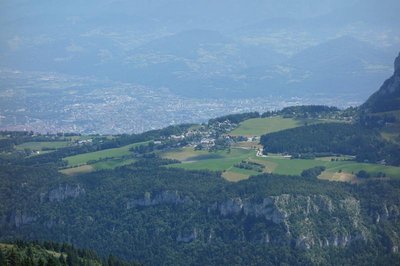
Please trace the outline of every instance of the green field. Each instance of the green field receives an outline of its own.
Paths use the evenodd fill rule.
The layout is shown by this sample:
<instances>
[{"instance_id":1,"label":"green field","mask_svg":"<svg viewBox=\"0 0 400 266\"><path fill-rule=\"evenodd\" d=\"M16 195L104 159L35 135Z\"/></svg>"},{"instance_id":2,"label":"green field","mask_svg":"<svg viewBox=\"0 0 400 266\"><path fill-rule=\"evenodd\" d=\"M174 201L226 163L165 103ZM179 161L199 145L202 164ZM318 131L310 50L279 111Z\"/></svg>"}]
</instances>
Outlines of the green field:
<instances>
[{"instance_id":1,"label":"green field","mask_svg":"<svg viewBox=\"0 0 400 266\"><path fill-rule=\"evenodd\" d=\"M360 163L352 161L336 161L332 162L328 160L318 159L313 160L295 159L291 160L286 158L270 157L272 158L266 157L268 158L255 158L256 162L262 163L274 173L288 175L299 175L303 170L317 166L325 166L327 172L335 173L341 171L348 173L356 173L361 170L365 170L373 176L381 172L385 173L387 177L396 178L400 178L400 167L388 166L376 164Z\"/></svg>"},{"instance_id":2,"label":"green field","mask_svg":"<svg viewBox=\"0 0 400 266\"><path fill-rule=\"evenodd\" d=\"M84 165L80 166L70 168L64 169L58 171L66 175L70 175L69 176L80 174L87 173L94 171L94 168L90 165Z\"/></svg>"},{"instance_id":3,"label":"green field","mask_svg":"<svg viewBox=\"0 0 400 266\"><path fill-rule=\"evenodd\" d=\"M238 149L231 149L231 152L223 151L212 153L205 151L194 151L193 148L188 147L179 150L162 154L162 157L181 160L183 164L175 164L170 167L177 167L189 170L197 170L206 169L216 171L224 171L223 176L230 181L237 181L245 179L252 175L261 174L255 171L240 169L233 166L243 160L248 160L262 164L265 166L264 172L281 174L286 175L300 175L303 170L318 166L326 166L326 173L336 173L340 171L347 174L356 173L361 170L365 170L373 176L381 172L385 173L387 177L396 178L400 178L400 167L387 166L376 164L359 163L352 161L330 161L330 158L318 158L313 160L299 159L289 159L279 155L274 155L266 157L257 157L254 150ZM343 159L350 157L340 157Z\"/></svg>"},{"instance_id":4,"label":"green field","mask_svg":"<svg viewBox=\"0 0 400 266\"><path fill-rule=\"evenodd\" d=\"M130 155L131 154L130 149L136 146L142 145L147 143L148 142L143 142L141 143L137 143L128 145L118 148L109 149L93 152L81 154L64 158L68 163L68 165L72 166L76 166L86 164L90 161L95 161L110 158L119 158Z\"/></svg>"},{"instance_id":5,"label":"green field","mask_svg":"<svg viewBox=\"0 0 400 266\"><path fill-rule=\"evenodd\" d=\"M114 169L114 168L130 164L134 162L136 160L132 159L116 158L114 159L109 159L92 164L90 165L92 166L97 170L110 169Z\"/></svg>"},{"instance_id":6,"label":"green field","mask_svg":"<svg viewBox=\"0 0 400 266\"><path fill-rule=\"evenodd\" d=\"M226 151L221 151L210 153L206 151L194 151L193 148L185 148L174 152L167 153L162 155L162 157L181 160L184 163L171 165L173 167L178 167L183 168L189 170L206 169L214 171L219 171L230 170L237 163L241 161L249 158L255 152L251 150L239 149L231 149L230 154Z\"/></svg>"},{"instance_id":7,"label":"green field","mask_svg":"<svg viewBox=\"0 0 400 266\"><path fill-rule=\"evenodd\" d=\"M18 150L22 150L27 149L41 151L44 149L51 150L53 150L69 146L70 144L71 146L71 142L65 141L56 141L52 142L27 142L16 146L17 151Z\"/></svg>"},{"instance_id":8,"label":"green field","mask_svg":"<svg viewBox=\"0 0 400 266\"><path fill-rule=\"evenodd\" d=\"M269 117L267 118L256 118L247 120L241 123L237 128L233 130L230 134L234 136L260 136L264 134L275 132L282 130L296 127L304 125L303 123L298 120L293 119L289 118L275 117Z\"/></svg>"},{"instance_id":9,"label":"green field","mask_svg":"<svg viewBox=\"0 0 400 266\"><path fill-rule=\"evenodd\" d=\"M323 119L302 119L284 118L280 116L274 116L276 117L260 118L256 118L247 120L239 124L240 125L229 134L235 136L245 136L250 137L255 136L259 136L270 133L276 132L287 129L303 126L306 124L314 124L332 122L340 122L342 121Z\"/></svg>"}]
</instances>

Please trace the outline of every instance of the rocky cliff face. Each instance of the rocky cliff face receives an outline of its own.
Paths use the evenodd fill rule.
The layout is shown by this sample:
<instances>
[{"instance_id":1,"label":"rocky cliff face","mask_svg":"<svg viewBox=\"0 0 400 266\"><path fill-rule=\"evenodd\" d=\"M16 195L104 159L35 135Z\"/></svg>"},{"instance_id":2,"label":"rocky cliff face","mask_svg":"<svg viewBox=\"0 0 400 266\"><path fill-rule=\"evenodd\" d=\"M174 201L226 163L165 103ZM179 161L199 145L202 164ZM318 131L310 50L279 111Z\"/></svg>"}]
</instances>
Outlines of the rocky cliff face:
<instances>
[{"instance_id":1,"label":"rocky cliff face","mask_svg":"<svg viewBox=\"0 0 400 266\"><path fill-rule=\"evenodd\" d=\"M211 206L210 210L217 210L221 216L238 215L242 214L246 216L263 217L266 221L271 221L276 224L282 223L284 220L284 216L277 208L272 197L267 197L260 203L251 202L250 200L238 198L228 199L227 201L220 203L216 203Z\"/></svg>"},{"instance_id":2,"label":"rocky cliff face","mask_svg":"<svg viewBox=\"0 0 400 266\"><path fill-rule=\"evenodd\" d=\"M379 90L372 95L370 97L361 107L361 111L368 113L374 113L391 111L396 110L400 110L400 54L395 60L394 67L394 74L388 79L384 83Z\"/></svg>"},{"instance_id":3,"label":"rocky cliff face","mask_svg":"<svg viewBox=\"0 0 400 266\"><path fill-rule=\"evenodd\" d=\"M48 202L62 202L62 201L70 198L74 199L84 194L86 190L79 185L67 185L69 184L61 185L61 184L56 188L52 189L47 192L40 194L40 203L42 204ZM0 225L9 228L14 228L18 229L23 226L32 224L37 223L40 217L31 213L31 212L24 210L16 209L12 209L7 214L0 216Z\"/></svg>"},{"instance_id":4,"label":"rocky cliff face","mask_svg":"<svg viewBox=\"0 0 400 266\"><path fill-rule=\"evenodd\" d=\"M313 195L307 196L283 194L278 196L272 196L264 198L262 202L254 202L248 199L236 198L229 199L223 202L214 204L207 210L217 212L222 216L237 216L241 215L262 218L277 225L282 225L286 232L287 241L295 241L295 245L300 248L310 249L314 246L324 247L333 246L347 246L351 241L358 240L368 241L369 232L362 222L360 202L351 197L346 198L338 202L333 202L328 196L322 195ZM328 231L321 234L317 224L321 223L321 217L330 217L325 225ZM262 239L269 243L272 236L266 234Z\"/></svg>"},{"instance_id":5,"label":"rocky cliff face","mask_svg":"<svg viewBox=\"0 0 400 266\"><path fill-rule=\"evenodd\" d=\"M189 233L179 233L179 234L176 239L177 242L181 242L188 243L193 241L197 239L198 235L197 229L195 228Z\"/></svg>"},{"instance_id":6,"label":"rocky cliff face","mask_svg":"<svg viewBox=\"0 0 400 266\"><path fill-rule=\"evenodd\" d=\"M19 228L22 226L31 224L37 221L37 217L25 211L18 210L14 210L8 215L2 217L2 224L12 228Z\"/></svg>"},{"instance_id":7,"label":"rocky cliff face","mask_svg":"<svg viewBox=\"0 0 400 266\"><path fill-rule=\"evenodd\" d=\"M395 74L396 76L400 76L400 52L399 55L395 60L394 69L395 67Z\"/></svg>"},{"instance_id":8,"label":"rocky cliff face","mask_svg":"<svg viewBox=\"0 0 400 266\"><path fill-rule=\"evenodd\" d=\"M375 218L374 219L376 224L382 223L382 222L386 221L391 220L395 222L399 222L400 218L400 210L399 206L392 204L383 203L380 209L376 210L375 209L371 215Z\"/></svg>"},{"instance_id":9,"label":"rocky cliff face","mask_svg":"<svg viewBox=\"0 0 400 266\"><path fill-rule=\"evenodd\" d=\"M208 214L221 216L227 218L253 217L279 227L280 236L274 235L278 231L272 232L259 231L259 236L253 238L266 244L281 243L294 243L298 248L310 249L315 246L321 247L338 246L344 247L356 240L367 241L370 237L370 232L364 224L360 203L357 199L350 197L334 201L326 195L299 195L283 194L276 196L269 196L257 201L247 198L235 197L207 206L200 204L198 209L206 209ZM147 207L161 205L177 205L194 203L193 200L177 191L163 191L158 193L146 192L142 197L130 200L126 204L127 210L137 207ZM213 228L194 228L191 232L180 233L176 238L177 242L189 243L200 238L205 241L212 241ZM381 211L372 213L378 220L387 219L397 219L399 212L397 206L384 206ZM324 226L324 230L320 230L321 224ZM245 236L236 236L241 240Z\"/></svg>"},{"instance_id":10,"label":"rocky cliff face","mask_svg":"<svg viewBox=\"0 0 400 266\"><path fill-rule=\"evenodd\" d=\"M74 199L85 193L85 189L80 186L79 184L75 185L71 185L67 184L63 185L60 184L58 187L51 190L46 193L42 193L40 196L40 201L41 203L48 202L60 202L66 199L70 198Z\"/></svg>"},{"instance_id":11,"label":"rocky cliff face","mask_svg":"<svg viewBox=\"0 0 400 266\"><path fill-rule=\"evenodd\" d=\"M144 196L141 198L129 200L126 205L126 208L129 209L139 206L140 207L145 207L158 205L165 204L171 204L176 205L180 204L189 203L191 202L191 200L188 196L184 196L182 195L177 191L163 191L154 195L153 195L149 192L145 192Z\"/></svg>"}]
</instances>

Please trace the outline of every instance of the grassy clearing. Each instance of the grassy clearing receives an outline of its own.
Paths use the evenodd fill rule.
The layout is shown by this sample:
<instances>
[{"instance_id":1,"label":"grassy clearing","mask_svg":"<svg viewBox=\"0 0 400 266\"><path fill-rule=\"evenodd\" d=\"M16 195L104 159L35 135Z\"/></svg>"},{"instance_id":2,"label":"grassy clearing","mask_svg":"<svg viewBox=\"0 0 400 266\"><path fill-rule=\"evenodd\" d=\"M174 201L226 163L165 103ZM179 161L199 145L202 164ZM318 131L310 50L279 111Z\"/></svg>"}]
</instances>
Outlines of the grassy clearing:
<instances>
[{"instance_id":1,"label":"grassy clearing","mask_svg":"<svg viewBox=\"0 0 400 266\"><path fill-rule=\"evenodd\" d=\"M225 179L231 182L237 182L243 180L245 180L249 178L249 176L248 174L238 173L231 171L227 171L222 174L222 175Z\"/></svg>"},{"instance_id":2,"label":"grassy clearing","mask_svg":"<svg viewBox=\"0 0 400 266\"><path fill-rule=\"evenodd\" d=\"M270 117L268 118L260 118L250 119L243 122L234 130L230 134L234 136L239 136L241 135L250 137L253 136L260 136L264 134L280 131L286 129L297 127L304 125L300 121L293 119L289 118L275 117Z\"/></svg>"},{"instance_id":3,"label":"grassy clearing","mask_svg":"<svg viewBox=\"0 0 400 266\"><path fill-rule=\"evenodd\" d=\"M328 119L302 119L284 118L280 116L274 116L276 117L260 118L250 119L243 122L235 129L229 133L233 136L246 136L248 137L259 136L270 133L276 132L287 129L303 126L306 124L310 125L315 124L333 122L344 122L340 121Z\"/></svg>"},{"instance_id":4,"label":"grassy clearing","mask_svg":"<svg viewBox=\"0 0 400 266\"><path fill-rule=\"evenodd\" d=\"M380 165L378 164L359 163L355 162L333 162L327 166L327 171L330 172L337 172L340 170L344 171L342 172L352 173L356 173L361 170L364 170L368 172L371 176L375 176L380 172L385 173L387 177L396 178L400 178L400 167Z\"/></svg>"},{"instance_id":5,"label":"grassy clearing","mask_svg":"<svg viewBox=\"0 0 400 266\"><path fill-rule=\"evenodd\" d=\"M358 181L357 177L353 174L347 173L341 172L343 173L336 173L325 171L317 178L324 180L335 181L357 183Z\"/></svg>"},{"instance_id":6,"label":"grassy clearing","mask_svg":"<svg viewBox=\"0 0 400 266\"><path fill-rule=\"evenodd\" d=\"M387 177L396 178L400 178L400 167L388 166L376 164L360 163L352 161L331 161L323 158L314 160L290 159L280 158L277 156L272 157L262 158L255 158L256 162L264 164L268 168L274 173L280 174L291 175L299 175L303 170L311 168L317 166L326 166L326 172L332 174L342 172L345 174L354 174L361 170L365 170L372 176L376 176L380 172L385 173Z\"/></svg>"},{"instance_id":7,"label":"grassy clearing","mask_svg":"<svg viewBox=\"0 0 400 266\"><path fill-rule=\"evenodd\" d=\"M176 159L181 158L182 164L175 164L170 166L174 167L178 167L183 168L189 170L195 170L206 169L215 171L219 171L230 170L237 163L250 157L254 151L250 150L240 149L231 149L231 152L221 151L213 153L210 153L206 151L191 151L186 149L176 151L175 155L174 153L169 153L163 154L163 157L166 158Z\"/></svg>"},{"instance_id":8,"label":"grassy clearing","mask_svg":"<svg viewBox=\"0 0 400 266\"><path fill-rule=\"evenodd\" d=\"M183 162L188 160L190 157L194 157L200 155L205 155L210 153L207 151L196 151L191 147L185 147L185 148L161 154L161 157L165 158L174 159L178 160Z\"/></svg>"},{"instance_id":9,"label":"grassy clearing","mask_svg":"<svg viewBox=\"0 0 400 266\"><path fill-rule=\"evenodd\" d=\"M11 244L0 243L0 248L4 248L5 250L5 248L10 249L14 247L14 246L15 245Z\"/></svg>"},{"instance_id":10,"label":"grassy clearing","mask_svg":"<svg viewBox=\"0 0 400 266\"><path fill-rule=\"evenodd\" d=\"M141 143L137 143L128 145L118 148L109 149L93 152L81 154L64 158L68 163L68 165L72 166L76 166L84 164L86 164L90 161L99 160L109 158L119 158L130 155L131 154L130 149L136 146L142 145L147 143L148 142L143 142Z\"/></svg>"},{"instance_id":11,"label":"grassy clearing","mask_svg":"<svg viewBox=\"0 0 400 266\"><path fill-rule=\"evenodd\" d=\"M71 145L71 142L65 141L57 141L53 142L27 142L16 146L17 151L18 150L22 150L27 149L41 151L44 149L51 150L55 150L61 148L66 147Z\"/></svg>"},{"instance_id":12,"label":"grassy clearing","mask_svg":"<svg viewBox=\"0 0 400 266\"><path fill-rule=\"evenodd\" d=\"M244 169L235 167L233 167L229 169L229 171L237 173L251 175L256 175L261 173L253 170Z\"/></svg>"},{"instance_id":13,"label":"grassy clearing","mask_svg":"<svg viewBox=\"0 0 400 266\"><path fill-rule=\"evenodd\" d=\"M134 162L136 160L132 159L128 159L118 158L117 159L113 159L101 161L90 165L95 168L93 169L99 170L114 169L114 168L130 164Z\"/></svg>"},{"instance_id":14,"label":"grassy clearing","mask_svg":"<svg viewBox=\"0 0 400 266\"><path fill-rule=\"evenodd\" d=\"M271 157L272 158L266 157L268 158L260 158L256 161L263 164L267 167L272 168L271 172L278 174L287 175L300 175L303 170L311 168L317 166L325 165L327 163L321 161L313 160L304 160L300 159L292 160L287 158Z\"/></svg>"},{"instance_id":15,"label":"grassy clearing","mask_svg":"<svg viewBox=\"0 0 400 266\"><path fill-rule=\"evenodd\" d=\"M367 171L372 177L381 172L385 173L387 177L396 178L400 178L400 167L387 166L375 164L359 163L352 161L346 161L342 159L351 158L345 156L339 157L343 161L331 161L331 157L318 158L314 160L296 159L289 159L277 154L266 157L257 157L254 150L242 149L238 148L232 149L230 154L225 151L210 154L206 151L194 151L193 148L186 148L166 153L162 155L165 158L178 159L184 163L172 165L170 167L178 167L190 170L199 170L206 169L214 171L224 171L223 177L230 181L237 181L245 179L252 175L260 174L259 172L236 168L233 166L243 160L248 160L265 165L264 173L273 173L287 175L300 175L303 170L318 166L325 166L326 170L322 178L331 180L353 182L353 178L354 174L361 170Z\"/></svg>"},{"instance_id":16,"label":"grassy clearing","mask_svg":"<svg viewBox=\"0 0 400 266\"><path fill-rule=\"evenodd\" d=\"M93 171L95 170L93 166L89 165L84 165L76 167L61 170L58 172L64 173L62 174L68 175L70 176L75 175L92 172Z\"/></svg>"}]
</instances>

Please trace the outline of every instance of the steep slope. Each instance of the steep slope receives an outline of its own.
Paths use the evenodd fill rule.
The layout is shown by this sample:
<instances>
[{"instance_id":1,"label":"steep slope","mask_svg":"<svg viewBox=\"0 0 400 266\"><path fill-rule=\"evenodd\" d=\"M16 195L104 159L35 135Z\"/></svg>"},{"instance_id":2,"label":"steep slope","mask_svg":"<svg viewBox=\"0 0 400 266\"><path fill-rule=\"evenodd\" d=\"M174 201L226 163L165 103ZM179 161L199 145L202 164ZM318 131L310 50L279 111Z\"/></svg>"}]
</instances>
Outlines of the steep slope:
<instances>
[{"instance_id":1,"label":"steep slope","mask_svg":"<svg viewBox=\"0 0 400 266\"><path fill-rule=\"evenodd\" d=\"M71 266L84 265L100 266L101 265L118 265L122 266L139 265L134 263L127 263L111 255L109 257L107 261L103 260L90 250L77 249L68 244L62 244L51 242L45 242L41 243L37 241L33 242L25 242L20 240L12 243L0 243L0 265L47 265L60 266L67 265Z\"/></svg>"},{"instance_id":2,"label":"steep slope","mask_svg":"<svg viewBox=\"0 0 400 266\"><path fill-rule=\"evenodd\" d=\"M376 113L383 112L396 111L400 110L400 52L399 55L396 59L394 65L394 74L388 79L384 83L377 92L370 96L368 100L361 106L361 111L368 113Z\"/></svg>"}]
</instances>

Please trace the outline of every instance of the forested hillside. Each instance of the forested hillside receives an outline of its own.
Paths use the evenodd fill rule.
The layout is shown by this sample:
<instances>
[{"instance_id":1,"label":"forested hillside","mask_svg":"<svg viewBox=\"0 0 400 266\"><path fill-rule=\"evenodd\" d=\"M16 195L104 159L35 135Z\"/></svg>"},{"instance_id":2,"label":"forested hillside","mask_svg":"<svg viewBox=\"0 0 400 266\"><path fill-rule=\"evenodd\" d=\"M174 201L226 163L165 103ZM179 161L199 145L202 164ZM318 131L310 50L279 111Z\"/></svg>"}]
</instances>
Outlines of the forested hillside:
<instances>
[{"instance_id":1,"label":"forested hillside","mask_svg":"<svg viewBox=\"0 0 400 266\"><path fill-rule=\"evenodd\" d=\"M129 260L135 260L152 265L166 264L170 265L207 264L275 264L284 262L290 264L332 263L337 264L359 263L364 264L370 261L393 264L399 260L397 249L399 240L396 234L400 229L398 224L400 183L396 181L371 181L358 186L319 180L313 177L262 175L237 183L231 183L222 179L220 174L207 171L188 171L141 164L67 178L54 172L24 167L1 167L2 214L1 239L40 239L71 243L77 246L94 249L104 256L111 253Z\"/></svg>"},{"instance_id":2,"label":"forested hillside","mask_svg":"<svg viewBox=\"0 0 400 266\"><path fill-rule=\"evenodd\" d=\"M0 259L27 265L64 265L72 258L80 265L125 265L109 255L150 265L400 265L400 168L392 165L399 165L400 150L395 141L383 134L387 125L362 124L362 107L344 110L323 106L298 106L260 115L256 112L230 115L210 120L208 124L173 126L140 134L107 136L70 134L42 135L31 132L0 132L0 241L11 244L0 245ZM49 244L42 246L14 241L54 241L65 245ZM90 252L76 251L69 245L96 251L106 262Z\"/></svg>"},{"instance_id":3,"label":"forested hillside","mask_svg":"<svg viewBox=\"0 0 400 266\"><path fill-rule=\"evenodd\" d=\"M269 134L262 136L261 142L264 146L264 152L297 154L309 156L325 156L338 154L351 155L356 156L357 162L368 162L377 163L381 161L393 165L400 165L400 146L385 141L380 135L378 131L357 125L338 123L329 123L295 128Z\"/></svg>"},{"instance_id":4,"label":"forested hillside","mask_svg":"<svg viewBox=\"0 0 400 266\"><path fill-rule=\"evenodd\" d=\"M54 266L77 266L81 265L94 266L112 266L116 265L121 266L129 266L140 265L135 263L128 263L111 255L106 258L101 258L96 255L95 252L89 250L77 249L70 245L66 244L60 244L52 242L43 242L41 243L37 241L32 242L17 241L9 243L0 243L0 265L5 266Z\"/></svg>"}]
</instances>

